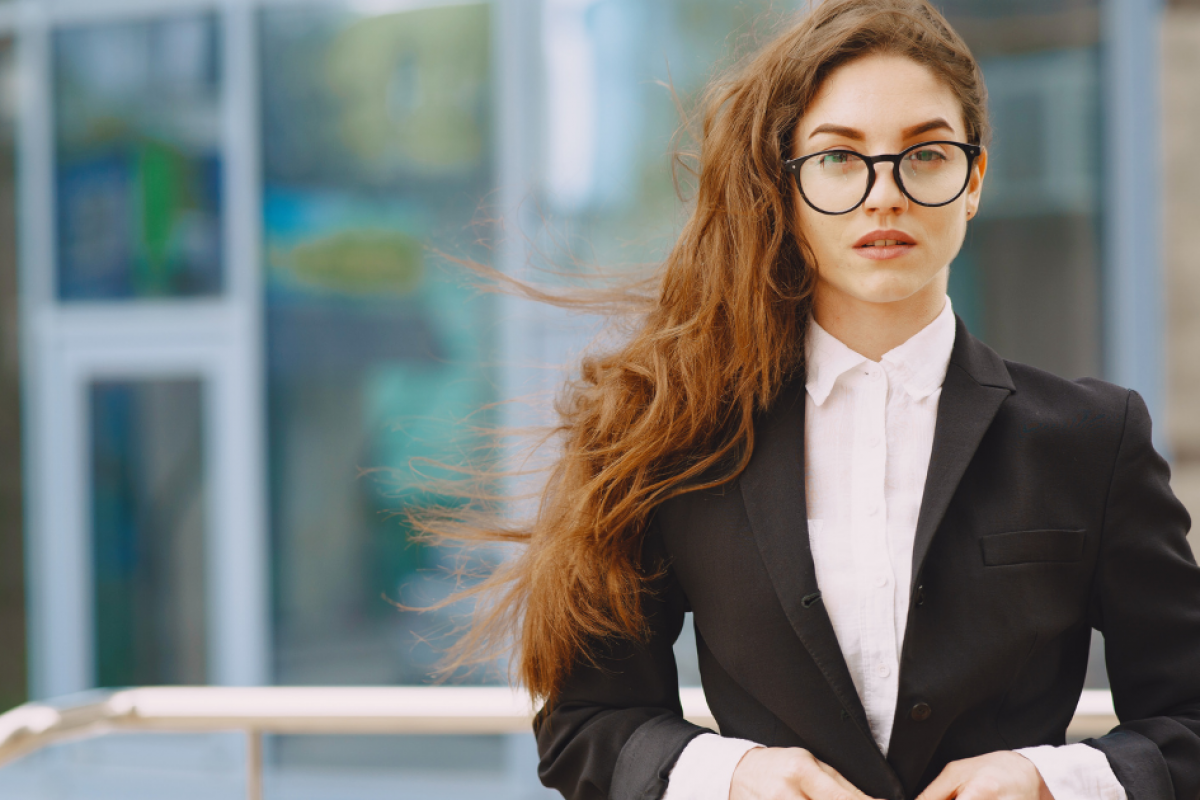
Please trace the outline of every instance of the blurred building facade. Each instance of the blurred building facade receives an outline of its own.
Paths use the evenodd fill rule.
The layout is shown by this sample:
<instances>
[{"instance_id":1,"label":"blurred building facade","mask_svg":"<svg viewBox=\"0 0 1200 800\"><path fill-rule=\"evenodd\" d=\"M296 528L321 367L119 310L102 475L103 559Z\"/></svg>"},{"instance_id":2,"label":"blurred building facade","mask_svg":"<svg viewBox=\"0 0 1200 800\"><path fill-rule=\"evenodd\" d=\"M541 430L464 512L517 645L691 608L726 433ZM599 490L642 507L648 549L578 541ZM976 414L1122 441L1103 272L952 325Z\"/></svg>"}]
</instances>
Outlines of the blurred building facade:
<instances>
[{"instance_id":1,"label":"blurred building facade","mask_svg":"<svg viewBox=\"0 0 1200 800\"><path fill-rule=\"evenodd\" d=\"M1167 294L1167 383L1168 389L1167 420L1173 457L1173 487L1196 520L1200 520L1200 253L1190 246L1188 232L1200 211L1200 168L1190 154L1200 138L1200 7L1197 0L1172 0L1163 29L1162 86L1164 163L1169 167L1165 170L1163 231ZM1200 552L1200 534L1195 523L1191 537L1194 551Z\"/></svg>"},{"instance_id":2,"label":"blurred building facade","mask_svg":"<svg viewBox=\"0 0 1200 800\"><path fill-rule=\"evenodd\" d=\"M506 421L490 402L552 388L563 373L538 366L568 363L591 334L587 321L477 293L439 252L520 272L535 250L557 252L564 243L588 261L613 266L661 258L682 220L669 169L668 143L679 122L666 80L687 100L721 64L802 4L760 0L494 0L10 0L0 3L0 586L0 703L60 695L93 687L166 683L392 684L425 682L453 618L400 612L388 600L428 603L449 591L449 555L412 541L396 510L435 501L406 468L411 459L465 460L478 443L473 426ZM973 331L1004 355L1071 377L1099 375L1143 392L1177 466L1180 494L1200 504L1200 267L1181 238L1168 235L1162 272L1160 135L1167 141L1166 216L1169 231L1183 231L1198 202L1186 153L1200 122L1192 85L1200 78L1200 11L1160 6L1152 0L945 0L939 3L984 63L995 129L984 203L951 274L953 303ZM438 756L414 740L355 747L358 762L504 773L513 763L501 741L459 738L456 756ZM337 742L282 740L275 751L281 761L337 760ZM1166 129L1157 125L1160 54L1165 56ZM686 633L679 649L683 679L697 679Z\"/></svg>"}]
</instances>

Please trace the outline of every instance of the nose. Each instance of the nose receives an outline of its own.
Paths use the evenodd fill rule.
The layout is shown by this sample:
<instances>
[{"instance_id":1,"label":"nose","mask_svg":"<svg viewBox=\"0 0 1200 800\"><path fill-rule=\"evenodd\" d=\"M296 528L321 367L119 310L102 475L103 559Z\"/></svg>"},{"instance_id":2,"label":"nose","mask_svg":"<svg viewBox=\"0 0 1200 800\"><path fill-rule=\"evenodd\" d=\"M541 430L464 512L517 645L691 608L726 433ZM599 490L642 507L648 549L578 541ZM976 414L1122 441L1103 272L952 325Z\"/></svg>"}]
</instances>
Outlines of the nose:
<instances>
[{"instance_id":1,"label":"nose","mask_svg":"<svg viewBox=\"0 0 1200 800\"><path fill-rule=\"evenodd\" d=\"M863 208L868 212L881 213L901 213L907 208L908 199L897 184L891 162L880 162L875 165L875 182L863 204Z\"/></svg>"}]
</instances>

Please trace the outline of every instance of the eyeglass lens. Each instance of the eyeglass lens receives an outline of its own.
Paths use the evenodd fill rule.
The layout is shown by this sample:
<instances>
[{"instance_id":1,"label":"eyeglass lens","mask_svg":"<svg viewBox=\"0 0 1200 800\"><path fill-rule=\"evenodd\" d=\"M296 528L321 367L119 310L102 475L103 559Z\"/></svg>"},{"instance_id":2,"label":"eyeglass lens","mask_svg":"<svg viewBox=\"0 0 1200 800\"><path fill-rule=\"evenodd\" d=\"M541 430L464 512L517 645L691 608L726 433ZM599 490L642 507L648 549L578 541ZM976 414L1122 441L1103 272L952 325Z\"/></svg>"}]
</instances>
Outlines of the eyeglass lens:
<instances>
[{"instance_id":1,"label":"eyeglass lens","mask_svg":"<svg viewBox=\"0 0 1200 800\"><path fill-rule=\"evenodd\" d=\"M829 213L842 213L852 209L866 198L870 168L859 154L849 151L830 151L804 161L796 175L801 188L809 202L819 210ZM904 153L900 163L901 188L918 203L936 205L949 202L963 190L969 176L969 158L963 150L953 145L932 143ZM876 171L891 170L892 165L886 161L875 164Z\"/></svg>"}]
</instances>

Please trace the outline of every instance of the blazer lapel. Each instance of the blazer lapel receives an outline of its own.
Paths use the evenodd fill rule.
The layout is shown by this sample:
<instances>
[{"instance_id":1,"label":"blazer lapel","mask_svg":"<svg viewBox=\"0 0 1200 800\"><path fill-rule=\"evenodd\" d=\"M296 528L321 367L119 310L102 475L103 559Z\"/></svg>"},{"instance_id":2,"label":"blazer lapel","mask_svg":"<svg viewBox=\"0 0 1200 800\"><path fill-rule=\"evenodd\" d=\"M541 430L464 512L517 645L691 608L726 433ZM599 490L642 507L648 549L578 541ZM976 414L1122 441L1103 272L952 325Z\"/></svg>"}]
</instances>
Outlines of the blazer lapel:
<instances>
[{"instance_id":1,"label":"blazer lapel","mask_svg":"<svg viewBox=\"0 0 1200 800\"><path fill-rule=\"evenodd\" d=\"M965 471L1001 404L1015 388L1001 357L970 334L962 320L956 316L956 334L949 365L939 401L931 456L915 534L912 571L912 592L916 590L917 580L933 538Z\"/></svg>"},{"instance_id":2,"label":"blazer lapel","mask_svg":"<svg viewBox=\"0 0 1200 800\"><path fill-rule=\"evenodd\" d=\"M804 428L805 384L802 376L794 379L785 387L775 405L757 430L752 457L738 483L752 530L774 589L793 628L846 711L867 737L871 738L865 712L854 685L826 610L820 599L808 534L804 471Z\"/></svg>"}]
</instances>

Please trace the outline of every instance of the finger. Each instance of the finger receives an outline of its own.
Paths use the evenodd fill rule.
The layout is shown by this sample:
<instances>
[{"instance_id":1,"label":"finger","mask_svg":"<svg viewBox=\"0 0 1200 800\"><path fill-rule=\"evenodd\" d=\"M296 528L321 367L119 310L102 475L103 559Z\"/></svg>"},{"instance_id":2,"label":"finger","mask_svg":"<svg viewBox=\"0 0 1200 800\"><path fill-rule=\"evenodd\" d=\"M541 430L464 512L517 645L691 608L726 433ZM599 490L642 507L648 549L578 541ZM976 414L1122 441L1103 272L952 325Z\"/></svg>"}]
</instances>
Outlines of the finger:
<instances>
[{"instance_id":1,"label":"finger","mask_svg":"<svg viewBox=\"0 0 1200 800\"><path fill-rule=\"evenodd\" d=\"M961 788L956 796L956 800L987 800L998 796L994 793L975 788L972 784L968 784Z\"/></svg>"},{"instance_id":2,"label":"finger","mask_svg":"<svg viewBox=\"0 0 1200 800\"><path fill-rule=\"evenodd\" d=\"M813 758L813 766L800 772L799 779L799 787L809 800L872 800L870 798L844 779L833 770L841 782L827 772L825 768L833 769Z\"/></svg>"},{"instance_id":3,"label":"finger","mask_svg":"<svg viewBox=\"0 0 1200 800\"><path fill-rule=\"evenodd\" d=\"M932 783L922 792L918 795L917 800L948 800L955 797L961 785L960 777L953 763L948 764Z\"/></svg>"},{"instance_id":4,"label":"finger","mask_svg":"<svg viewBox=\"0 0 1200 800\"><path fill-rule=\"evenodd\" d=\"M822 771L837 783L840 787L849 792L851 797L855 800L868 797L830 765L818 761L817 763Z\"/></svg>"}]
</instances>

